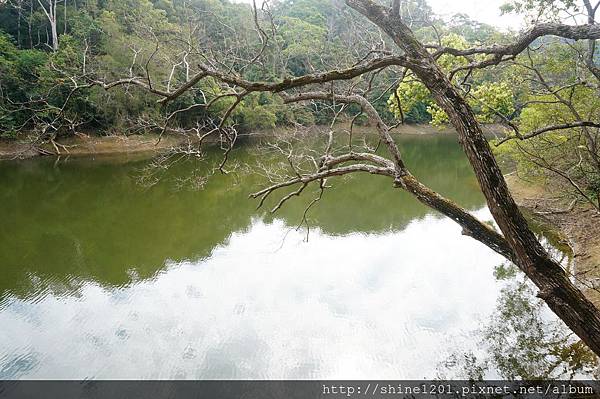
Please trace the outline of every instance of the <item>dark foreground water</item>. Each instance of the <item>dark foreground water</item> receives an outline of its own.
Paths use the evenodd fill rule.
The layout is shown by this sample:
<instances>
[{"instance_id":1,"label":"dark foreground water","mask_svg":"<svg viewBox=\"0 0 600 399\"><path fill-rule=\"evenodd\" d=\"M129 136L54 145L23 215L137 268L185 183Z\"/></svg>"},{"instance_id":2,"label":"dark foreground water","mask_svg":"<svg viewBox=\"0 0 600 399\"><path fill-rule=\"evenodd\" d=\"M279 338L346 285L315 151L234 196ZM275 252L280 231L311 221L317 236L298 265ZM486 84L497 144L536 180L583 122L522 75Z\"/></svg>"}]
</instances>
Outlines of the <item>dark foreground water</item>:
<instances>
[{"instance_id":1,"label":"dark foreground water","mask_svg":"<svg viewBox=\"0 0 600 399\"><path fill-rule=\"evenodd\" d=\"M288 204L274 216L255 210L257 203L247 195L263 186L264 178L243 168L243 163L275 162L248 143L232 155L238 172L210 178L202 190L191 190L208 164L194 161L179 162L166 171L159 183L150 187L138 183L149 178L144 170L150 161L118 157L95 159L43 159L0 163L0 378L193 378L340 378L422 378L468 376L518 376L561 375L591 376L591 362L565 367L552 352L560 342L568 346L573 342L561 325L534 298L534 291L490 249L460 234L460 228L393 188L390 179L364 175L331 180L332 187L309 214L310 234L304 229L296 230L306 204L316 196L314 189ZM453 136L426 136L400 138L407 163L424 182L477 214L483 221L491 219L468 165Z\"/></svg>"}]
</instances>

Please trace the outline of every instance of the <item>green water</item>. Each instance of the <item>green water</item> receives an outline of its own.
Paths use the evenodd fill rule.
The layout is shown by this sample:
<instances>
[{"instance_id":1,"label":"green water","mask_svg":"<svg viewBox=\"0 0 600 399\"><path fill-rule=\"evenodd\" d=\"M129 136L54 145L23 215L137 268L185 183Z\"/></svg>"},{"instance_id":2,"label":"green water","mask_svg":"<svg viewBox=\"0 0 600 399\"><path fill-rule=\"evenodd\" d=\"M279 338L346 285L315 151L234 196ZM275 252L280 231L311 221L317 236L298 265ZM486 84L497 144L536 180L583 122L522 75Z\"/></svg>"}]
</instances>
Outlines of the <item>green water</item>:
<instances>
[{"instance_id":1,"label":"green water","mask_svg":"<svg viewBox=\"0 0 600 399\"><path fill-rule=\"evenodd\" d=\"M244 230L250 226L252 217L267 217L273 201L266 204L265 210L255 211L258 201L247 198L249 194L262 188L265 180L255 175L239 172L229 176L216 175L210 178L204 190L196 191L187 186L180 188L173 179L192 175L195 168L208 169L209 163L191 161L176 165L163 176L161 184L148 188L138 183L148 160L127 162L122 156L98 159L74 158L56 161L50 158L0 164L0 200L5 211L0 229L0 262L4 279L0 283L0 293L12 292L21 296L28 295L31 274L68 285L72 275L110 285L126 284L130 279L128 272L133 270L142 278L151 277L164 266L165 260L179 261L207 256L215 246L223 242L233 232ZM389 178L357 174L353 177L329 181L333 186L309 215L313 225L330 234L338 235L354 232L381 232L389 230L400 230L412 220L432 212L401 191L393 189ZM480 209L484 204L471 171L453 137L407 137L402 142L404 155L417 176L422 176L427 184L470 209ZM315 197L315 190L309 190L302 198L289 202L276 216L291 225L298 225L307 202ZM235 152L234 159L252 165L258 155L244 146Z\"/></svg>"},{"instance_id":2,"label":"green water","mask_svg":"<svg viewBox=\"0 0 600 399\"><path fill-rule=\"evenodd\" d=\"M205 174L218 155L213 153L204 161L185 160L166 170L155 186L139 184L150 161L122 157L53 159L49 158L0 163L0 201L3 209L0 236L0 378L418 378L439 376L440 367L453 375L456 364L447 360L464 351L486 352L480 346L482 330L495 311L504 285L494 277L494 269L504 261L484 246L460 234L460 228L393 187L390 179L363 174L332 180L322 200L309 213L310 232L296 229L306 205L316 196L316 187L290 202L274 215L256 208L257 202L247 196L265 185L265 179L243 166L277 162L252 143L244 143L232 155L233 174L212 176L202 190L191 189L189 176ZM429 186L471 210L484 220L491 219L472 173L453 135L398 137L404 157L411 170Z\"/></svg>"}]
</instances>

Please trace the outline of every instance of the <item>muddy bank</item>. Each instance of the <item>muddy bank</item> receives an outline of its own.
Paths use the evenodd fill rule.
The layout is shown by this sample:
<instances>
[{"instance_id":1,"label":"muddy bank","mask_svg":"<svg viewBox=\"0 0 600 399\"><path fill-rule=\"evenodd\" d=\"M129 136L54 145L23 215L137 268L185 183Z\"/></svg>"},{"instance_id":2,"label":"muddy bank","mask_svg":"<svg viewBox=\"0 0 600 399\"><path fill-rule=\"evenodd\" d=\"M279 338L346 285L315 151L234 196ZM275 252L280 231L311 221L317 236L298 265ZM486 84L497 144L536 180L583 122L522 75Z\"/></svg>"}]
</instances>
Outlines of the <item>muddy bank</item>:
<instances>
[{"instance_id":1,"label":"muddy bank","mask_svg":"<svg viewBox=\"0 0 600 399\"><path fill-rule=\"evenodd\" d=\"M560 190L554 191L550 188L522 180L513 173L505 178L518 205L537 222L548 225L555 229L560 236L560 240L568 243L573 253L574 259L574 272L586 294L596 305L600 306L600 254L600 214L587 204L580 204L573 206L555 194Z\"/></svg>"},{"instance_id":2,"label":"muddy bank","mask_svg":"<svg viewBox=\"0 0 600 399\"><path fill-rule=\"evenodd\" d=\"M147 153L163 151L176 147L184 141L182 137L167 135L160 137L155 134L146 134L145 135L115 136L80 135L57 140L55 146L49 143L39 146L34 145L24 140L0 141L0 159L4 160L11 159L23 159L43 155L79 156L88 155L96 155L142 153Z\"/></svg>"}]
</instances>

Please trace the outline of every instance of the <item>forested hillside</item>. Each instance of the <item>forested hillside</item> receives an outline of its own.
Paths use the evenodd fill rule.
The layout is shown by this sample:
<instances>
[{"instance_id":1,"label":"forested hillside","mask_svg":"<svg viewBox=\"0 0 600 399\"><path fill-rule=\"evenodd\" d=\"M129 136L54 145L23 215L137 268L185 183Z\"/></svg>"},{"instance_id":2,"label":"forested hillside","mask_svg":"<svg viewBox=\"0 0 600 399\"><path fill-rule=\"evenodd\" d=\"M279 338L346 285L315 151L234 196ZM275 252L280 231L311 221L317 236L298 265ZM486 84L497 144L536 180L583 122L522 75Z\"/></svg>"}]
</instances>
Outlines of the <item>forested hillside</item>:
<instances>
[{"instance_id":1,"label":"forested hillside","mask_svg":"<svg viewBox=\"0 0 600 399\"><path fill-rule=\"evenodd\" d=\"M143 127L151 128L151 120L171 111L214 99L224 93L209 81L203 82L197 88L166 107L134 86L108 92L101 87L83 88L71 93L75 85L84 85L97 80L104 82L136 77L144 78L148 66L154 89L168 91L178 87L197 71L197 62L218 63L238 69L274 33L274 38L264 47L260 65L250 65L240 70L244 79L271 82L324 69L350 66L368 53L379 38L376 29L357 22L356 16L335 1L288 0L265 6L258 17L268 23L261 28L272 32L256 31L252 6L215 0L42 1L32 0L12 0L0 6L0 59L2 95L0 99L0 123L3 137L16 137L19 131L35 130L59 117L58 134L68 134L80 130L102 133L115 130L123 133ZM332 117L331 110L324 107L290 110L272 95L265 93L244 98L231 119L245 129L260 129L278 125L328 123ZM437 19L423 0L406 4L406 11L420 35L434 39L434 34L440 35L445 44L476 44L501 35L491 27L479 24L459 14L449 24ZM226 98L207 107L199 107L177 116L177 126L188 127L204 120L221 116L231 99ZM407 122L425 122L439 118L426 96L417 94L417 98L409 102L404 116ZM372 94L382 97L375 103L388 119L394 117L387 109L388 94L382 88ZM403 97L411 96L420 88L405 82L398 92ZM394 81L389 75L376 77L376 86Z\"/></svg>"}]
</instances>

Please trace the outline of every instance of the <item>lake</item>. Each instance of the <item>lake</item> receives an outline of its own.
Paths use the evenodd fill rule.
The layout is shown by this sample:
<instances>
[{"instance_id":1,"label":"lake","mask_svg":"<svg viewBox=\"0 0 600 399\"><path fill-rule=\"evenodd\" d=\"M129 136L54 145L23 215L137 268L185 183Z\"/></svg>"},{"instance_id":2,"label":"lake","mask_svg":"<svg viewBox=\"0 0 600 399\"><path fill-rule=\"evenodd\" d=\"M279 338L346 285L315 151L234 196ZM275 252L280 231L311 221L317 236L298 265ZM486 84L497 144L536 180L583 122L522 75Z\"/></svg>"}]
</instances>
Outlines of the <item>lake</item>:
<instances>
[{"instance_id":1,"label":"lake","mask_svg":"<svg viewBox=\"0 0 600 399\"><path fill-rule=\"evenodd\" d=\"M48 158L0 163L0 200L2 207L0 238L0 379L313 379L413 379L483 375L490 377L534 374L554 365L553 358L537 348L527 351L518 343L533 337L537 345L563 340L572 344L566 330L535 297L535 290L497 254L462 234L458 225L418 203L384 177L360 175L329 180L330 188L308 214L310 230L299 226L305 208L317 194L316 186L271 215L247 195L264 187L265 179L248 165L279 162L248 141L232 153L232 173L204 178L210 163L218 154L210 153L207 161L183 160L156 175L150 160L124 156L64 159ZM473 174L454 135L399 136L400 146L409 168L429 186L474 212L481 220L492 220ZM590 376L592 371L583 363L574 375ZM547 375L564 375L560 361Z\"/></svg>"}]
</instances>

